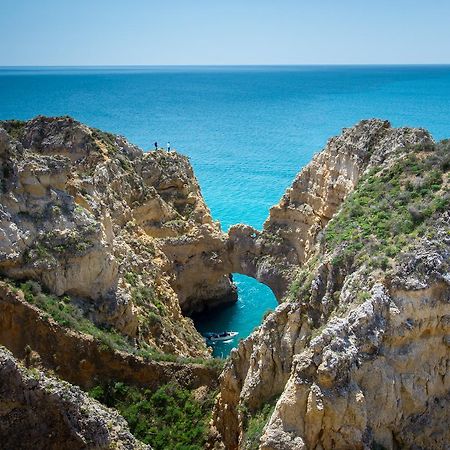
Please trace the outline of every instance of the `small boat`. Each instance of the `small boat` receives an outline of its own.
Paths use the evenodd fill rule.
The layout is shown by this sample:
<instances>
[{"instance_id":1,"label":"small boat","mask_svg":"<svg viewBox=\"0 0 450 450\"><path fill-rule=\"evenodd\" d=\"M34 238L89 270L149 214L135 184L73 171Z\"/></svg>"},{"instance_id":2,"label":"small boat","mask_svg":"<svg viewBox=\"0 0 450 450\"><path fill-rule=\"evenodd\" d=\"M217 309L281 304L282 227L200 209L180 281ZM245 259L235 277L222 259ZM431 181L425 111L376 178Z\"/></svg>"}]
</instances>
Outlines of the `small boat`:
<instances>
[{"instance_id":1,"label":"small boat","mask_svg":"<svg viewBox=\"0 0 450 450\"><path fill-rule=\"evenodd\" d=\"M239 334L237 333L239 332L231 331L224 331L226 332L214 333L206 333L203 335L207 338L206 339L212 342L225 341L231 340L232 339Z\"/></svg>"}]
</instances>

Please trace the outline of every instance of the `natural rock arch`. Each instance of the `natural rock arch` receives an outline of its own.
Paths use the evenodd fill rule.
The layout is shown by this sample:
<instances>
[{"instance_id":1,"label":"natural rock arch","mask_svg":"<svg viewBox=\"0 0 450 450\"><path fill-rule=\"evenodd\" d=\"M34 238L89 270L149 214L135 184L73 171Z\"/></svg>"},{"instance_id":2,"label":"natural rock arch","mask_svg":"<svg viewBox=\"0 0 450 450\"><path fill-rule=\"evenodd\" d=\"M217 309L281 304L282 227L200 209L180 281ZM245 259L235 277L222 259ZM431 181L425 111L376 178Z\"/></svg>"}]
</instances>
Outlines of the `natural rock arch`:
<instances>
[{"instance_id":1,"label":"natural rock arch","mask_svg":"<svg viewBox=\"0 0 450 450\"><path fill-rule=\"evenodd\" d=\"M292 272L288 268L293 268L295 264L298 264L298 257L286 243L282 242L272 242L268 237L267 233L259 231L248 225L239 224L231 227L228 233L227 248L228 258L230 266L229 269L231 273L239 273L253 278L269 287L275 295L276 299L280 302L287 292L291 280Z\"/></svg>"},{"instance_id":2,"label":"natural rock arch","mask_svg":"<svg viewBox=\"0 0 450 450\"><path fill-rule=\"evenodd\" d=\"M232 226L227 234L222 234L209 249L211 258L204 256L203 260L208 262L202 266L209 273L204 276L217 282L232 273L239 273L249 276L270 287L279 302L287 295L290 285L299 269L315 252L321 244L320 233L336 213L347 195L352 191L369 165L376 165L391 158L396 149L409 145L432 142L431 136L424 129L392 128L388 121L372 119L362 121L352 128L344 130L341 135L330 139L323 151L315 155L311 162L300 171L277 205L272 207L261 232L250 226L241 224ZM201 307L212 307L219 303L229 301L229 297L215 298L211 302L203 295ZM192 271L199 271L198 264Z\"/></svg>"}]
</instances>

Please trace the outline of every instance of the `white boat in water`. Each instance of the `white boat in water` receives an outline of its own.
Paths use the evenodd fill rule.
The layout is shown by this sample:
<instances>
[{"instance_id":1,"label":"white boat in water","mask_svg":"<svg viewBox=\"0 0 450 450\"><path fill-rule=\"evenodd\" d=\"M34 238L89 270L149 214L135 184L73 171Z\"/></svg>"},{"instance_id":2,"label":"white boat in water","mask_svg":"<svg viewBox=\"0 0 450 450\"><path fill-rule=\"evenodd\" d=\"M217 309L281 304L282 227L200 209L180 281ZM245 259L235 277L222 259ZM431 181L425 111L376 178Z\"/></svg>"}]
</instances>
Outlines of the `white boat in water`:
<instances>
[{"instance_id":1,"label":"white boat in water","mask_svg":"<svg viewBox=\"0 0 450 450\"><path fill-rule=\"evenodd\" d=\"M214 342L223 341L227 341L232 339L239 334L237 333L239 332L231 331L224 331L226 332L216 333L207 333L204 335L209 341Z\"/></svg>"}]
</instances>

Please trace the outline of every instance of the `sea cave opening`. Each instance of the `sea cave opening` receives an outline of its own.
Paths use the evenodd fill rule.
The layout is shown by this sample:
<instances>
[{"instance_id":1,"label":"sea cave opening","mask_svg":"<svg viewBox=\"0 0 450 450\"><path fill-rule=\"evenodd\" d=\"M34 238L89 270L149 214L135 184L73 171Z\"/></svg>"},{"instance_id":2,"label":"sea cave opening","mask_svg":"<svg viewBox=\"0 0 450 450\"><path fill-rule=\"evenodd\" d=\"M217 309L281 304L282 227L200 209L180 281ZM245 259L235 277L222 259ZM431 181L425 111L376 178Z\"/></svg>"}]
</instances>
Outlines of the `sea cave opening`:
<instances>
[{"instance_id":1,"label":"sea cave opening","mask_svg":"<svg viewBox=\"0 0 450 450\"><path fill-rule=\"evenodd\" d=\"M271 289L262 283L251 277L233 272L233 280L237 287L238 291L238 300L236 303L225 305L215 309L193 315L192 318L198 331L202 334L211 332L215 333L225 331L237 331L239 334L231 340L221 342L209 343L213 350L213 356L218 357L227 357L230 351L238 345L240 339L245 339L255 328L261 324L264 316L270 310L275 309L278 305L276 298Z\"/></svg>"}]
</instances>

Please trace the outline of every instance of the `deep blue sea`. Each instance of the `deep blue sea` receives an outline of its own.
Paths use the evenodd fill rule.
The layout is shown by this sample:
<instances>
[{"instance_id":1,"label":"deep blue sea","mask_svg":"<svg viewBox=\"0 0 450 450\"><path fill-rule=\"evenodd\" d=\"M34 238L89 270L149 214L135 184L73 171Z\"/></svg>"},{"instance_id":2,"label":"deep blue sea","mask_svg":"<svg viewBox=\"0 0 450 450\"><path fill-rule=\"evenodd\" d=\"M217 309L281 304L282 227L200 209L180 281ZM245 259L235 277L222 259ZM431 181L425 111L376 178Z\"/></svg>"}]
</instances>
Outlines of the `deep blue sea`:
<instances>
[{"instance_id":1,"label":"deep blue sea","mask_svg":"<svg viewBox=\"0 0 450 450\"><path fill-rule=\"evenodd\" d=\"M179 151L190 157L208 204L215 219L220 220L224 229L235 223L242 222L260 228L268 213L269 207L277 202L296 174L326 142L328 138L364 118L377 117L390 120L395 126L411 125L428 128L438 140L450 136L450 66L266 66L227 67L48 68L0 68L0 119L28 119L36 115L70 115L89 125L123 135L146 150L151 148L155 140L164 145L168 141ZM236 276L240 299L236 304L202 318L196 323L201 331L237 330L244 338L259 324L265 311L277 305L269 288L243 276ZM216 346L215 355L227 354L235 342Z\"/></svg>"}]
</instances>

